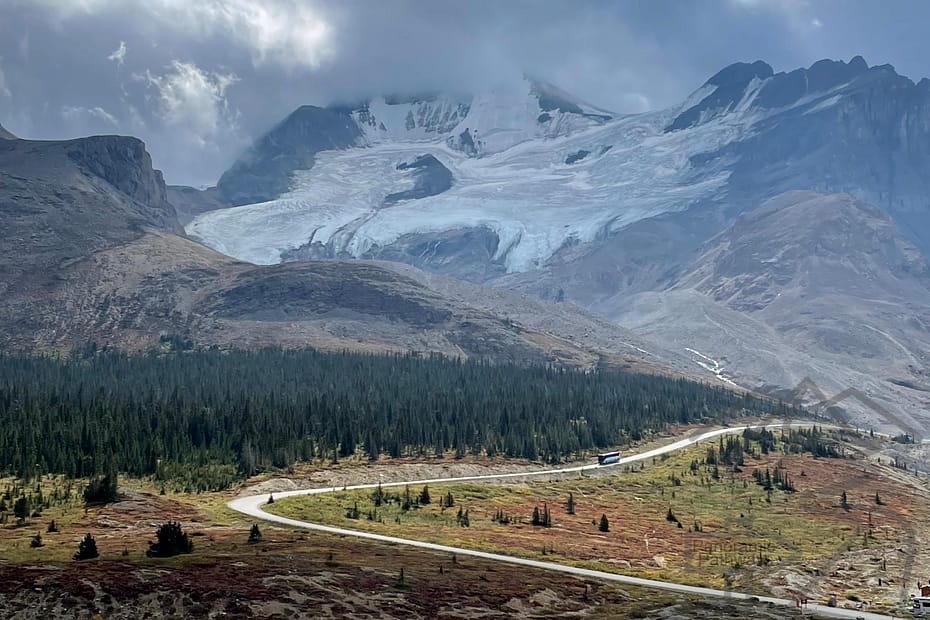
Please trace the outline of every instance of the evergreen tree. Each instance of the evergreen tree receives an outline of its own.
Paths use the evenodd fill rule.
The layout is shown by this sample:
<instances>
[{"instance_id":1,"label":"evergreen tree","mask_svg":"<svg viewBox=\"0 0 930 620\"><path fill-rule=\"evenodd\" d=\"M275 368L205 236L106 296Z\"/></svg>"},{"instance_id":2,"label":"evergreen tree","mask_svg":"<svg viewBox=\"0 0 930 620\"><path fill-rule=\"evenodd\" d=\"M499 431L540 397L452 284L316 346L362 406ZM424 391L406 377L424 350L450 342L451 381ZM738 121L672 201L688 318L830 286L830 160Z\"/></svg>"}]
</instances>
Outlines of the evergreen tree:
<instances>
[{"instance_id":1,"label":"evergreen tree","mask_svg":"<svg viewBox=\"0 0 930 620\"><path fill-rule=\"evenodd\" d=\"M59 531L55 520L53 518L48 525L47 528L47 532L50 533L55 533Z\"/></svg>"},{"instance_id":2,"label":"evergreen tree","mask_svg":"<svg viewBox=\"0 0 930 620\"><path fill-rule=\"evenodd\" d=\"M29 498L22 494L14 503L14 510L13 508L14 516L22 523L24 523L31 513L31 506Z\"/></svg>"},{"instance_id":3,"label":"evergreen tree","mask_svg":"<svg viewBox=\"0 0 930 620\"><path fill-rule=\"evenodd\" d=\"M262 539L262 535L258 525L254 523L251 527L248 539L248 543L253 544L259 543Z\"/></svg>"},{"instance_id":4,"label":"evergreen tree","mask_svg":"<svg viewBox=\"0 0 930 620\"><path fill-rule=\"evenodd\" d=\"M380 507L383 503L385 499L385 495L380 480L375 490L372 494L372 500L375 507Z\"/></svg>"},{"instance_id":5,"label":"evergreen tree","mask_svg":"<svg viewBox=\"0 0 930 620\"><path fill-rule=\"evenodd\" d=\"M413 506L413 502L409 486L405 486L401 507L402 511L406 512L410 510Z\"/></svg>"},{"instance_id":6,"label":"evergreen tree","mask_svg":"<svg viewBox=\"0 0 930 620\"><path fill-rule=\"evenodd\" d=\"M430 504L431 500L427 485L424 485L423 489L419 496L419 505L425 505Z\"/></svg>"},{"instance_id":7,"label":"evergreen tree","mask_svg":"<svg viewBox=\"0 0 930 620\"><path fill-rule=\"evenodd\" d=\"M575 515L575 504L572 493L570 493L568 499L566 506L566 510L567 514L571 515Z\"/></svg>"},{"instance_id":8,"label":"evergreen tree","mask_svg":"<svg viewBox=\"0 0 930 620\"><path fill-rule=\"evenodd\" d=\"M598 527L599 531L604 532L609 532L609 522L606 516L606 514L602 514Z\"/></svg>"},{"instance_id":9,"label":"evergreen tree","mask_svg":"<svg viewBox=\"0 0 930 620\"><path fill-rule=\"evenodd\" d=\"M115 460L111 458L107 473L101 476L96 476L89 481L84 491L84 501L89 504L102 504L115 502L118 498L118 474L116 469Z\"/></svg>"},{"instance_id":10,"label":"evergreen tree","mask_svg":"<svg viewBox=\"0 0 930 620\"><path fill-rule=\"evenodd\" d=\"M180 523L174 521L170 521L161 525L156 532L157 541L153 542L149 542L149 550L145 553L149 557L169 557L185 553L191 553L193 549L193 545L187 534L182 531Z\"/></svg>"},{"instance_id":11,"label":"evergreen tree","mask_svg":"<svg viewBox=\"0 0 930 620\"><path fill-rule=\"evenodd\" d=\"M33 548L39 548L44 546L43 539L42 541L41 533L37 533L31 540L30 545Z\"/></svg>"},{"instance_id":12,"label":"evergreen tree","mask_svg":"<svg viewBox=\"0 0 930 620\"><path fill-rule=\"evenodd\" d=\"M594 449L627 444L674 423L692 423L736 411L790 418L794 410L776 401L741 395L722 388L669 378L610 371L604 365L591 373L544 366L526 366L403 355L383 356L269 348L258 351L185 350L187 343L171 338L155 355L133 355L96 349L90 356L54 357L0 356L0 474L28 478L40 470L89 480L86 500L92 503L117 500L118 474L153 478L160 489L191 492L225 489L244 477L304 460L339 459L364 446L370 459L382 453L397 457L425 452L536 458L555 463ZM842 454L816 434L786 433L791 445L816 450L817 457ZM743 440L771 450L776 440L769 431L749 429ZM725 440L719 461L732 451Z\"/></svg>"},{"instance_id":13,"label":"evergreen tree","mask_svg":"<svg viewBox=\"0 0 930 620\"><path fill-rule=\"evenodd\" d=\"M360 511L358 507L358 502L356 501L352 507L346 509L346 518L356 520L360 518Z\"/></svg>"},{"instance_id":14,"label":"evergreen tree","mask_svg":"<svg viewBox=\"0 0 930 620\"><path fill-rule=\"evenodd\" d=\"M89 532L81 541L79 544L78 551L73 557L74 560L80 560L93 559L99 557L99 555L95 539Z\"/></svg>"}]
</instances>

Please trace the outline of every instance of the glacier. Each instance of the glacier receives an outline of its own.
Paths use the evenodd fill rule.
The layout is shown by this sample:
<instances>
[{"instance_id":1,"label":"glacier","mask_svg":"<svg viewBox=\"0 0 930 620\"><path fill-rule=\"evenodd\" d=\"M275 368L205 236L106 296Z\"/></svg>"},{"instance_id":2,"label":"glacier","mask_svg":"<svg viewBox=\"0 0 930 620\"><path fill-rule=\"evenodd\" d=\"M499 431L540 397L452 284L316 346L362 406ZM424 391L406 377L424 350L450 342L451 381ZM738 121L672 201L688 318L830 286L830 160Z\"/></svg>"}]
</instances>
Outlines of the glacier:
<instances>
[{"instance_id":1,"label":"glacier","mask_svg":"<svg viewBox=\"0 0 930 620\"><path fill-rule=\"evenodd\" d=\"M730 174L722 164L716 169L703 165L699 173L691 166L690 157L745 137L748 125L721 119L685 132L662 132L676 110L625 117L551 137L529 135L534 128L513 115L506 123L478 98L463 123L473 116L494 119L503 129L486 129L480 134L496 144L495 151L475 158L449 147L443 135L407 140L369 136L367 143L352 149L319 152L312 168L294 173L291 190L275 200L209 212L194 219L187 227L187 233L226 255L257 264L279 263L283 253L313 241L332 246L338 252L361 258L374 246L386 247L404 234L440 232L468 228L486 228L499 236L498 257L511 273L536 268L566 243L590 241L600 234L667 211L682 209L721 190ZM452 188L437 195L383 206L385 196L413 187L412 172L397 170L398 165L431 154L453 174ZM566 164L566 157L583 149L591 153L575 163ZM525 118L542 113L537 109L521 116Z\"/></svg>"},{"instance_id":2,"label":"glacier","mask_svg":"<svg viewBox=\"0 0 930 620\"><path fill-rule=\"evenodd\" d=\"M816 111L832 107L843 84L776 108L754 105L766 81L753 76L722 110L704 104L720 100L717 86L708 82L678 107L635 115L618 115L575 100L552 86L526 80L522 87L471 97L376 98L351 111L347 119L358 126L360 138L351 146L316 152L309 168L292 172L289 191L271 200L208 212L196 217L186 228L188 234L226 255L257 264L276 264L294 250L312 244L327 248L328 255L365 258L407 236L484 228L498 237L495 258L511 273L536 269L567 244L589 242L643 219L683 210L700 202L726 200L734 161L726 147L751 140L760 121L796 107ZM414 187L416 171L404 166L429 154L452 174L452 186L436 194L405 200L384 200ZM691 126L669 131L675 118L699 103L705 107Z\"/></svg>"}]
</instances>

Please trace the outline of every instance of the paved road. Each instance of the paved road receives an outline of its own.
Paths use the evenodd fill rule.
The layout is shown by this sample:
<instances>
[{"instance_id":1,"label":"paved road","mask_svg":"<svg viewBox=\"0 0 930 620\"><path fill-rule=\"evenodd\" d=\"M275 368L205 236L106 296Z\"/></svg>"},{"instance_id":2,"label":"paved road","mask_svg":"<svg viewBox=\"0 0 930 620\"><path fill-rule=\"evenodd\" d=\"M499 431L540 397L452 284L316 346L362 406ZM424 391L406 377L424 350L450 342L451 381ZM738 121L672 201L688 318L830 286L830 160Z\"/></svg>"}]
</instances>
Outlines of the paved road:
<instances>
[{"instance_id":1,"label":"paved road","mask_svg":"<svg viewBox=\"0 0 930 620\"><path fill-rule=\"evenodd\" d=\"M752 599L787 607L795 607L796 603L792 600L761 596L640 578L493 553L479 551L311 523L268 513L262 510L269 496L262 494L234 499L227 504L231 509L253 517L290 526L344 536L349 536L391 544L399 544L462 556L467 556L539 569L566 573L587 578L712 597L722 597L740 600ZM633 463L685 448L700 442L717 438L722 435L742 433L746 428L761 428L810 427L812 423L792 423L724 428L695 434L664 446L622 458L617 464L601 466L597 464L515 473L427 479L397 482L381 483L382 488L412 485L518 478L542 477L618 466ZM891 616L852 610L833 608L818 604L810 604L806 606L807 613L826 617L871 620L888 620ZM296 490L274 493L276 499L305 495L321 494L343 490L372 489L377 487L379 482L341 487L326 487Z\"/></svg>"}]
</instances>

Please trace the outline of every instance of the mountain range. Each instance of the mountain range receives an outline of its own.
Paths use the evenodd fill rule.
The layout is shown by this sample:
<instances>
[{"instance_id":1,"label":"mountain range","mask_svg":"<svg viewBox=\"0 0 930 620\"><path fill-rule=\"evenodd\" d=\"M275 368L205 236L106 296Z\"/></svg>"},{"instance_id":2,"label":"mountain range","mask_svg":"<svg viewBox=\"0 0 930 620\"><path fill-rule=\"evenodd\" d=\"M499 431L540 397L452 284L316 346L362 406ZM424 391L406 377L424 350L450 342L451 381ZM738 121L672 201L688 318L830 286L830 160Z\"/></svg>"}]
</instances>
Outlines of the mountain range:
<instances>
[{"instance_id":1,"label":"mountain range","mask_svg":"<svg viewBox=\"0 0 930 620\"><path fill-rule=\"evenodd\" d=\"M715 74L678 106L640 115L599 109L535 77L487 93L392 95L325 107L301 106L260 138L207 191L165 185L138 140L104 136L68 142L30 142L0 131L0 216L9 233L2 243L7 299L0 310L8 347L56 348L91 339L126 347L144 347L161 333L180 333L219 346L274 344L426 351L469 356L591 365L605 361L648 370L688 374L786 396L797 385L816 385L829 396L855 386L869 403L849 402L829 413L878 429L916 433L930 420L930 180L930 81L909 79L856 57L848 62L822 60L805 69L777 73L765 62L736 63Z\"/></svg>"},{"instance_id":2,"label":"mountain range","mask_svg":"<svg viewBox=\"0 0 930 620\"><path fill-rule=\"evenodd\" d=\"M639 346L640 340L622 328L567 305L554 315L542 304L505 290L490 303L454 284L433 283L410 267L386 263L330 261L258 266L230 258L185 237L169 195L177 199L177 190L168 190L140 140L126 137L100 136L67 141L0 140L0 225L6 233L0 238L0 344L6 351L67 351L89 343L140 351L159 344L163 337L180 336L200 344L226 347L309 346L330 350L434 353L496 360L590 366L601 362L651 372L670 372L669 365Z\"/></svg>"}]
</instances>

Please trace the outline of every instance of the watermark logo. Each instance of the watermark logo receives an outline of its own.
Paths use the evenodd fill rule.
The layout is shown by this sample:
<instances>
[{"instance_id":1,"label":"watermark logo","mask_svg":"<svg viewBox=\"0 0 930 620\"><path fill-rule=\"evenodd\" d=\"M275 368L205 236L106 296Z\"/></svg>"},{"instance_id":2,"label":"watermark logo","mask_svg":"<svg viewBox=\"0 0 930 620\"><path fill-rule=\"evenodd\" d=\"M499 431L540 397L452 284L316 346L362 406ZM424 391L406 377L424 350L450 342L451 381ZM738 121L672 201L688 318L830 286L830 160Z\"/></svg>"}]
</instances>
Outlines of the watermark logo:
<instances>
[{"instance_id":1,"label":"watermark logo","mask_svg":"<svg viewBox=\"0 0 930 620\"><path fill-rule=\"evenodd\" d=\"M849 387L830 397L809 377L804 377L790 393L786 400L792 404L799 405L803 403L805 394L813 396L818 402L807 407L815 414L823 415L836 408L845 401L853 399L877 415L882 419L894 425L918 441L923 437L920 429L914 428L911 422L900 417L881 405L868 394L857 388ZM849 419L844 416L839 421L848 423Z\"/></svg>"},{"instance_id":2,"label":"watermark logo","mask_svg":"<svg viewBox=\"0 0 930 620\"><path fill-rule=\"evenodd\" d=\"M826 419L819 429L787 410L778 425L747 430L742 437L717 438L705 444L707 456L691 463L690 470L679 473L678 478L691 477L708 489L707 493L728 494L729 506L710 524L699 523L700 510L677 502L675 518L684 530L684 563L691 574L706 575L706 584L723 582L726 591L794 599L801 608L808 602L865 610L877 605L899 612L919 585L914 577L915 559L921 545L906 507L891 505L881 498L889 475L906 476L894 484L925 484L914 467L902 466L898 459L884 463L895 468L882 474L869 467L854 465L842 444L831 437L831 425ZM829 414L840 423L848 420L836 416L838 404L852 397L919 442L917 431L860 390L851 387L829 398L811 379L806 378L782 401L800 407L803 397L818 399L816 405L804 407L815 416ZM869 458L870 433L844 430L848 439L862 441L861 457ZM833 458L843 463L843 470L824 468ZM806 462L794 456L803 452L818 457ZM842 471L836 480L824 479L832 471ZM804 462L814 470L805 473Z\"/></svg>"}]
</instances>

